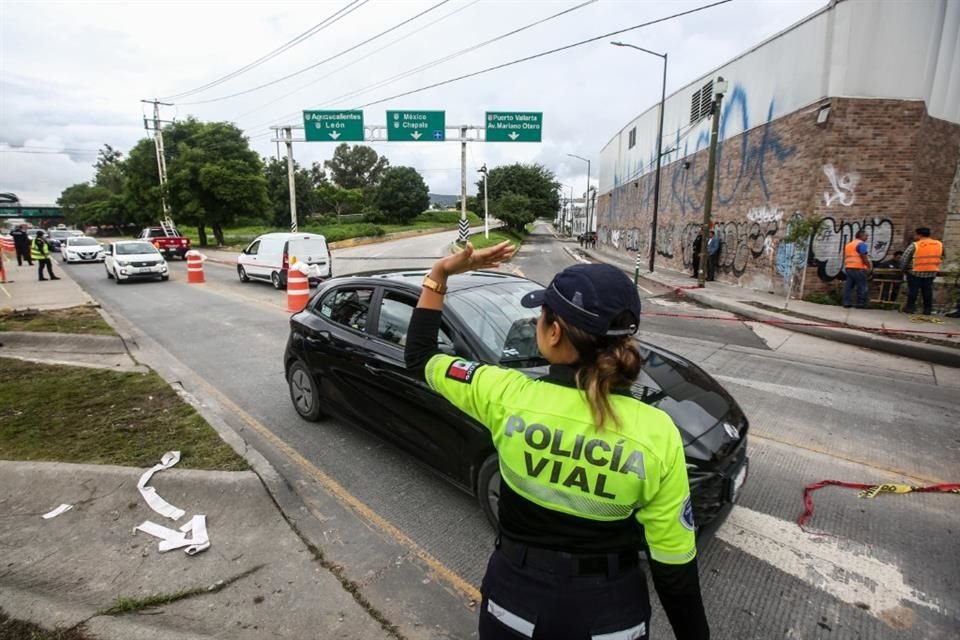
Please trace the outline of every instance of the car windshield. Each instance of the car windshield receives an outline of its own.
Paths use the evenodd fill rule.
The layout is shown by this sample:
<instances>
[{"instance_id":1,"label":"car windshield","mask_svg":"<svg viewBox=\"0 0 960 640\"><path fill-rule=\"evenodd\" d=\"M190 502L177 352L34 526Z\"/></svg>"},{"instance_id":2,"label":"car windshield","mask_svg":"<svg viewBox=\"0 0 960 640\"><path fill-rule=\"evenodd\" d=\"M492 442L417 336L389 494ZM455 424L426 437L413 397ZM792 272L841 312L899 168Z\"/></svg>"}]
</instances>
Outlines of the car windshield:
<instances>
[{"instance_id":1,"label":"car windshield","mask_svg":"<svg viewBox=\"0 0 960 640\"><path fill-rule=\"evenodd\" d=\"M500 364L506 364L528 366L545 361L538 350L536 338L536 321L539 316L539 309L526 309L519 304L524 294L542 288L534 282L520 281L472 288L459 291L448 297L446 303L465 323L486 349L497 357Z\"/></svg>"},{"instance_id":2,"label":"car windshield","mask_svg":"<svg viewBox=\"0 0 960 640\"><path fill-rule=\"evenodd\" d=\"M50 231L50 237L53 239L63 239L69 237L69 232L60 230Z\"/></svg>"},{"instance_id":3,"label":"car windshield","mask_svg":"<svg viewBox=\"0 0 960 640\"><path fill-rule=\"evenodd\" d=\"M68 239L68 246L94 246L99 244L94 238L86 237L77 237Z\"/></svg>"},{"instance_id":4,"label":"car windshield","mask_svg":"<svg viewBox=\"0 0 960 640\"><path fill-rule=\"evenodd\" d=\"M152 244L144 242L130 242L116 245L116 253L120 255L145 254L158 253L156 249Z\"/></svg>"}]
</instances>

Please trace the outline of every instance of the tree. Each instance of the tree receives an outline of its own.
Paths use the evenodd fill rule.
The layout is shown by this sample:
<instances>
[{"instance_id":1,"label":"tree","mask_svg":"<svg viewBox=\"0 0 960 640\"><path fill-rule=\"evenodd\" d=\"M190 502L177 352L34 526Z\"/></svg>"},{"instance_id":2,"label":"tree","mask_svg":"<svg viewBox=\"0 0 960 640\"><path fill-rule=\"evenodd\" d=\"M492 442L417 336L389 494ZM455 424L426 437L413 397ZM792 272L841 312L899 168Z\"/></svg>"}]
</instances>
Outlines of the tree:
<instances>
[{"instance_id":1,"label":"tree","mask_svg":"<svg viewBox=\"0 0 960 640\"><path fill-rule=\"evenodd\" d=\"M129 221L142 226L154 224L164 216L154 142L151 138L143 138L136 143L129 153L124 168L123 196L126 209L129 213ZM176 221L176 211L172 213Z\"/></svg>"},{"instance_id":2,"label":"tree","mask_svg":"<svg viewBox=\"0 0 960 640\"><path fill-rule=\"evenodd\" d=\"M288 167L286 159L279 160L275 158L266 159L264 174L268 197L271 203L270 223L276 226L287 227L290 222L289 189ZM316 162L310 169L304 169L294 161L296 198L298 218L298 223L303 221L305 217L318 211L318 200L316 192L315 175L315 170L318 166Z\"/></svg>"},{"instance_id":3,"label":"tree","mask_svg":"<svg viewBox=\"0 0 960 640\"><path fill-rule=\"evenodd\" d=\"M335 214L339 223L342 215L357 213L363 209L364 195L360 189L344 189L326 181L315 192L318 203L318 210L322 213L331 213Z\"/></svg>"},{"instance_id":4,"label":"tree","mask_svg":"<svg viewBox=\"0 0 960 640\"><path fill-rule=\"evenodd\" d=\"M170 138L175 144L168 162L168 178L169 200L180 219L198 226L202 246L206 241L205 227L210 225L219 246L224 244L223 226L234 222L237 218L262 216L269 207L263 164L258 155L250 149L248 141L234 124L220 122L202 123L191 118L169 126Z\"/></svg>"},{"instance_id":5,"label":"tree","mask_svg":"<svg viewBox=\"0 0 960 640\"><path fill-rule=\"evenodd\" d=\"M379 208L388 221L398 223L407 223L429 207L429 190L421 175L413 167L391 167L385 171L376 192L376 202Z\"/></svg>"},{"instance_id":6,"label":"tree","mask_svg":"<svg viewBox=\"0 0 960 640\"><path fill-rule=\"evenodd\" d=\"M333 182L338 186L344 189L368 189L377 186L389 166L389 162L385 157L381 157L370 147L363 145L357 145L351 146L343 142L335 150L332 158L324 163L330 171Z\"/></svg>"},{"instance_id":7,"label":"tree","mask_svg":"<svg viewBox=\"0 0 960 640\"><path fill-rule=\"evenodd\" d=\"M79 183L66 188L57 201L64 210L67 221L74 225L85 226L91 225L124 227L129 221L129 211L124 198L125 163L122 159L122 154L107 144L98 153L98 158L94 166L95 174L92 183Z\"/></svg>"},{"instance_id":8,"label":"tree","mask_svg":"<svg viewBox=\"0 0 960 640\"><path fill-rule=\"evenodd\" d=\"M491 214L500 217L500 211L493 203L499 201L508 193L526 196L529 201L529 209L533 216L530 220L540 217L552 219L559 208L559 200L558 189L560 185L556 180L553 172L538 164L527 164L517 163L510 165L497 167L489 170L489 186L488 197L491 203ZM478 182L478 194L483 194L484 180ZM517 205L519 201L511 200L511 206Z\"/></svg>"},{"instance_id":9,"label":"tree","mask_svg":"<svg viewBox=\"0 0 960 640\"><path fill-rule=\"evenodd\" d=\"M528 196L512 192L508 192L501 195L493 202L493 208L496 212L497 217L501 220L511 229L519 233L523 232L526 225L532 222L536 219L533 202Z\"/></svg>"}]
</instances>

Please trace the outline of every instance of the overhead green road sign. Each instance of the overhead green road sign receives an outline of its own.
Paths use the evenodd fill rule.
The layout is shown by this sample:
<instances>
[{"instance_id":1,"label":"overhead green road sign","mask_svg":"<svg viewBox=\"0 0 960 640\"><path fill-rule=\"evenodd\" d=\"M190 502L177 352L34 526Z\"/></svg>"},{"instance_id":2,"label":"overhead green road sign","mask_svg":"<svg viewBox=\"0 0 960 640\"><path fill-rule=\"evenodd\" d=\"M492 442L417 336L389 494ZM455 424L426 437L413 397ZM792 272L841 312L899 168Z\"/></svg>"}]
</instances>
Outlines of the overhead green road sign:
<instances>
[{"instance_id":1,"label":"overhead green road sign","mask_svg":"<svg viewBox=\"0 0 960 640\"><path fill-rule=\"evenodd\" d=\"M445 141L445 111L387 111L387 141Z\"/></svg>"},{"instance_id":2,"label":"overhead green road sign","mask_svg":"<svg viewBox=\"0 0 960 640\"><path fill-rule=\"evenodd\" d=\"M364 141L364 134L363 111L311 111L305 110L303 113L305 133L305 140L310 141L336 142L353 141Z\"/></svg>"},{"instance_id":3,"label":"overhead green road sign","mask_svg":"<svg viewBox=\"0 0 960 640\"><path fill-rule=\"evenodd\" d=\"M485 142L541 142L542 132L542 112L486 112Z\"/></svg>"}]
</instances>

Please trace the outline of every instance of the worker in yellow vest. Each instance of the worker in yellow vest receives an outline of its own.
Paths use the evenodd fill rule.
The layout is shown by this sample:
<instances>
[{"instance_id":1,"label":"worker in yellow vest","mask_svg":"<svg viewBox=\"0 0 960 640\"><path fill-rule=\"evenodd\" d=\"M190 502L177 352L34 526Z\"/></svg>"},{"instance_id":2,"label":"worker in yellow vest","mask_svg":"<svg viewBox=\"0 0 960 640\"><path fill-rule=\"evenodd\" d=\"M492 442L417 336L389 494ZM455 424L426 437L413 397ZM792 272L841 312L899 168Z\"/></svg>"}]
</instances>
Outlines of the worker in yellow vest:
<instances>
[{"instance_id":1,"label":"worker in yellow vest","mask_svg":"<svg viewBox=\"0 0 960 640\"><path fill-rule=\"evenodd\" d=\"M945 254L942 242L931 238L931 229L924 227L915 229L915 240L905 251L901 263L902 269L906 272L908 288L908 295L906 305L904 309L905 313L914 313L918 294L922 294L923 302L923 314L928 315L932 314L933 298L933 282L939 271Z\"/></svg>"},{"instance_id":2,"label":"worker in yellow vest","mask_svg":"<svg viewBox=\"0 0 960 640\"><path fill-rule=\"evenodd\" d=\"M868 291L867 277L872 267L869 257L869 247L865 241L866 233L862 229L856 232L854 239L846 244L844 248L844 267L845 275L843 295L843 307L848 308L854 305L852 299L854 289L856 289L856 308L865 308L867 303Z\"/></svg>"}]
</instances>

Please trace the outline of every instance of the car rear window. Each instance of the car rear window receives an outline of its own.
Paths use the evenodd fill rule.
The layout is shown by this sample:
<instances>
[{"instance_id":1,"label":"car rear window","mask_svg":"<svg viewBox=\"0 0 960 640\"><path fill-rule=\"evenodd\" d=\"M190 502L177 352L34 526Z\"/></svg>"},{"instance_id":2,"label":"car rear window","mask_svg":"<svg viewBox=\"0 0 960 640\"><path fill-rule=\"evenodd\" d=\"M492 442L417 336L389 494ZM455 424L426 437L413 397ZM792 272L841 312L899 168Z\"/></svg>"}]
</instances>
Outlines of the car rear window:
<instances>
[{"instance_id":1,"label":"car rear window","mask_svg":"<svg viewBox=\"0 0 960 640\"><path fill-rule=\"evenodd\" d=\"M317 238L291 238L288 242L288 255L291 257L296 257L301 260L308 260L315 261L318 259L327 257L328 249L324 238L319 237Z\"/></svg>"},{"instance_id":2,"label":"car rear window","mask_svg":"<svg viewBox=\"0 0 960 640\"><path fill-rule=\"evenodd\" d=\"M152 244L144 242L131 242L116 245L116 254L121 255L145 254L154 253L158 253L156 249Z\"/></svg>"}]
</instances>

